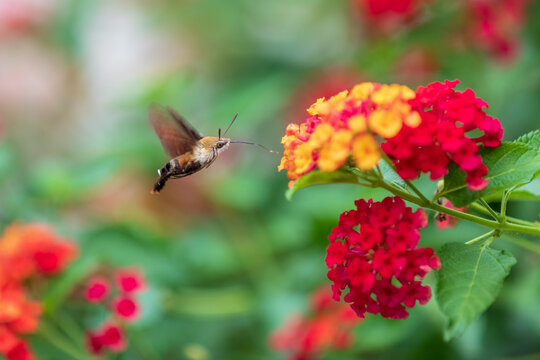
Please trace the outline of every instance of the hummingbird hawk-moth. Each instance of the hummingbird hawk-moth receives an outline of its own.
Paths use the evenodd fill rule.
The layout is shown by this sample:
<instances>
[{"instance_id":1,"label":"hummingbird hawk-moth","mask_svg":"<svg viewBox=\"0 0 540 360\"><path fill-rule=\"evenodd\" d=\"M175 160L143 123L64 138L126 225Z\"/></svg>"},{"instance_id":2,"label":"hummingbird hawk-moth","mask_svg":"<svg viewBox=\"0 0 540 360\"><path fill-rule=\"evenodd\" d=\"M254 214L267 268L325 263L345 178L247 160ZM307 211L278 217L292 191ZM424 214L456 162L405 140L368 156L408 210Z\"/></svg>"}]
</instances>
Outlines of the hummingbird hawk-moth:
<instances>
[{"instance_id":1,"label":"hummingbird hawk-moth","mask_svg":"<svg viewBox=\"0 0 540 360\"><path fill-rule=\"evenodd\" d=\"M261 147L271 152L276 152L256 143L241 141L235 141L221 136L221 128L218 132L218 137L214 137L210 136L204 137L196 130L181 116L176 111L170 107L166 107L156 104L152 104L149 108L149 120L165 151L171 159L158 171L159 178L154 185L152 193L159 193L169 179L175 179L185 177L195 173L211 165L215 160L219 154L228 148L230 143L240 143L256 145ZM223 135L225 135L235 121L238 114L236 114Z\"/></svg>"}]
</instances>

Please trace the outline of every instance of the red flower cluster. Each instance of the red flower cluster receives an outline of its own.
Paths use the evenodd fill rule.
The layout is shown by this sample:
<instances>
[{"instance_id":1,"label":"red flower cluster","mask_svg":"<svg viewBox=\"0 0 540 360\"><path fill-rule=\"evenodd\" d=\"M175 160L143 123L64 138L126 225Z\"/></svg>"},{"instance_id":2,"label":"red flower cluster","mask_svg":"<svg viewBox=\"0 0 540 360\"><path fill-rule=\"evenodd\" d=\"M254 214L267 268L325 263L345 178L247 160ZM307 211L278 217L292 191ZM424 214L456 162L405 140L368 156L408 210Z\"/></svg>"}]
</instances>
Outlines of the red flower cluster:
<instances>
[{"instance_id":1,"label":"red flower cluster","mask_svg":"<svg viewBox=\"0 0 540 360\"><path fill-rule=\"evenodd\" d=\"M446 228L456 226L458 222L458 218L442 213L438 213L435 218L437 228L442 230ZM451 209L461 211L465 211L466 209L465 207L457 208L448 200L444 198L439 199L440 200L440 204L445 207Z\"/></svg>"},{"instance_id":2,"label":"red flower cluster","mask_svg":"<svg viewBox=\"0 0 540 360\"><path fill-rule=\"evenodd\" d=\"M140 307L134 296L146 287L144 276L137 269L127 268L116 270L114 276L95 276L89 279L87 283L84 295L87 302L95 304L102 304L112 313L116 320L106 322L98 330L86 332L87 346L90 352L95 355L100 355L105 348L113 352L120 352L124 350L126 346L126 342L123 328L119 325L122 321L129 322L135 322L138 318ZM111 289L111 281L114 282L114 289Z\"/></svg>"},{"instance_id":3,"label":"red flower cluster","mask_svg":"<svg viewBox=\"0 0 540 360\"><path fill-rule=\"evenodd\" d=\"M510 59L514 57L519 46L519 34L525 22L528 0L466 0L466 10L468 11L471 21L469 27L470 38L496 57L500 59Z\"/></svg>"},{"instance_id":4,"label":"red flower cluster","mask_svg":"<svg viewBox=\"0 0 540 360\"><path fill-rule=\"evenodd\" d=\"M75 245L55 235L49 227L44 225L18 225L14 224L7 228L0 240L0 352L9 360L32 360L34 356L25 341L19 338L18 334L27 334L35 332L38 328L41 311L41 303L29 300L29 290L25 286L28 282L62 272L75 257L77 252Z\"/></svg>"},{"instance_id":5,"label":"red flower cluster","mask_svg":"<svg viewBox=\"0 0 540 360\"><path fill-rule=\"evenodd\" d=\"M326 263L329 268L328 277L334 283L332 287L334 300L340 301L342 290L348 287L350 291L344 298L359 317L364 317L366 313L380 314L384 317L395 319L404 319L408 317L407 307L413 307L417 301L421 304L427 303L431 296L431 289L427 286L422 286L420 281L430 270L440 268L440 261L431 248L417 248L420 235L419 228L427 226L427 216L421 208L414 213L400 197L387 197L381 202L359 200L355 202L357 209L342 213L338 224L329 236L330 244L327 250ZM336 240L342 238L343 242ZM395 286L398 281L400 286Z\"/></svg>"},{"instance_id":6,"label":"red flower cluster","mask_svg":"<svg viewBox=\"0 0 540 360\"><path fill-rule=\"evenodd\" d=\"M416 97L409 102L412 108L418 111L422 119L421 125L415 127L411 127L405 124L397 135L380 145L384 152L393 160L399 175L404 179L413 179L419 176L420 172L429 173L432 180L438 179L444 176L448 171L447 166L451 159L459 168L467 173L466 182L470 189L478 191L487 186L488 181L484 178L487 174L488 170L479 153L478 142L487 147L496 147L500 145L503 134L503 130L499 121L491 116L486 115L482 108L489 105L481 99L476 97L474 92L470 88L462 92L453 90L460 80L450 81L436 82L432 83L425 87L419 87L416 92ZM475 130L479 130L483 132L482 136L475 138L467 136L469 132Z\"/></svg>"},{"instance_id":7,"label":"red flower cluster","mask_svg":"<svg viewBox=\"0 0 540 360\"><path fill-rule=\"evenodd\" d=\"M34 359L34 355L30 350L26 342L17 336L17 334L30 334L37 330L39 323L39 317L41 313L41 303L28 300L23 288L19 283L11 281L12 282L0 282L0 354L3 354L7 360L29 360Z\"/></svg>"},{"instance_id":8,"label":"red flower cluster","mask_svg":"<svg viewBox=\"0 0 540 360\"><path fill-rule=\"evenodd\" d=\"M57 236L49 226L37 224L27 225L20 225L14 224L6 229L0 243L0 264L7 269L9 269L8 273L11 278L17 282L34 275L40 275L49 276L62 272L67 266L77 256L77 249L75 245Z\"/></svg>"},{"instance_id":9,"label":"red flower cluster","mask_svg":"<svg viewBox=\"0 0 540 360\"><path fill-rule=\"evenodd\" d=\"M388 33L394 31L402 25L409 23L417 17L420 13L420 8L430 0L353 0L353 5L358 8L364 20L370 25L369 30L373 28Z\"/></svg>"},{"instance_id":10,"label":"red flower cluster","mask_svg":"<svg viewBox=\"0 0 540 360\"><path fill-rule=\"evenodd\" d=\"M311 304L310 309L312 313L311 317L299 315L292 317L279 329L272 334L269 340L270 346L273 350L288 352L288 360L306 360L319 358L324 352L330 349L343 349L349 347L352 342L352 331L354 327L360 320L346 304L334 302L331 293L326 286L315 291L311 296Z\"/></svg>"}]
</instances>

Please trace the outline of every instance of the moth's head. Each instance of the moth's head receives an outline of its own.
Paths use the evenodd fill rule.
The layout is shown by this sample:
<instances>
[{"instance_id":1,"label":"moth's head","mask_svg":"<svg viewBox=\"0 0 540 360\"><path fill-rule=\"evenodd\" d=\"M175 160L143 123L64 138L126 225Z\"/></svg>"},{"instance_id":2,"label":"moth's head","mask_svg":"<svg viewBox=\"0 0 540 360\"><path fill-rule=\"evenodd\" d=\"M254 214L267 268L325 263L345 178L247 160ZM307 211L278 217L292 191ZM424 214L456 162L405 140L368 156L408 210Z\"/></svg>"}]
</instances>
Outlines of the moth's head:
<instances>
[{"instance_id":1,"label":"moth's head","mask_svg":"<svg viewBox=\"0 0 540 360\"><path fill-rule=\"evenodd\" d=\"M228 148L231 141L231 139L227 138L219 138L221 139L217 140L214 147L218 152L219 153L227 149Z\"/></svg>"},{"instance_id":2,"label":"moth's head","mask_svg":"<svg viewBox=\"0 0 540 360\"><path fill-rule=\"evenodd\" d=\"M213 148L213 149L217 150L218 154L223 151L227 149L229 146L231 139L227 138L211 137L206 137L200 140L202 144L205 149L209 149Z\"/></svg>"}]
</instances>

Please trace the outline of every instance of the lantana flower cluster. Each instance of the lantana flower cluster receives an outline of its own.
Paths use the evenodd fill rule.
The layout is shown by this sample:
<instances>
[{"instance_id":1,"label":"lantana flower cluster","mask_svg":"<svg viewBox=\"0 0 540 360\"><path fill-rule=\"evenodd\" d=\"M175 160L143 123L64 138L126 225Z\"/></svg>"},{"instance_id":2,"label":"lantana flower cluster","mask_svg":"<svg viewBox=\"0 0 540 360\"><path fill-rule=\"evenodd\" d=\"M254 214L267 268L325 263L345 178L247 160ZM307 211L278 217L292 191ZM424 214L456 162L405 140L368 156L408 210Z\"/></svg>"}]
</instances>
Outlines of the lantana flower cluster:
<instances>
[{"instance_id":1,"label":"lantana flower cluster","mask_svg":"<svg viewBox=\"0 0 540 360\"><path fill-rule=\"evenodd\" d=\"M84 293L85 300L89 303L103 305L107 311L111 313L111 319L107 320L98 328L86 333L86 341L88 349L93 355L100 355L106 350L116 353L125 350L127 343L123 326L123 322L133 322L137 320L140 312L140 306L135 296L146 288L145 278L139 270L134 268L121 268L114 271L104 271L104 273L91 277L87 282Z\"/></svg>"},{"instance_id":2,"label":"lantana flower cluster","mask_svg":"<svg viewBox=\"0 0 540 360\"><path fill-rule=\"evenodd\" d=\"M468 28L470 38L474 40L475 44L486 49L491 54L497 58L503 60L512 59L516 54L519 48L520 42L519 34L525 25L526 17L526 10L529 0L466 0L466 4L465 9L468 13L470 20Z\"/></svg>"},{"instance_id":3,"label":"lantana flower cluster","mask_svg":"<svg viewBox=\"0 0 540 360\"><path fill-rule=\"evenodd\" d=\"M287 353L287 360L301 360L317 359L327 351L334 349L343 349L352 345L353 339L353 328L361 321L347 304L335 302L332 298L332 293L326 285L311 294L310 309L311 315L299 315L291 317L281 328L272 333L269 339L269 345L274 350Z\"/></svg>"},{"instance_id":4,"label":"lantana flower cluster","mask_svg":"<svg viewBox=\"0 0 540 360\"><path fill-rule=\"evenodd\" d=\"M25 225L13 224L6 229L0 240L0 354L4 355L7 360L31 360L35 358L27 343L21 335L34 333L39 325L39 317L42 311L42 306L40 302L33 299L37 295L31 290L35 288L32 284L43 281L49 277L63 272L71 261L77 256L77 248L73 243L59 237L46 225L35 224Z\"/></svg>"},{"instance_id":5,"label":"lantana flower cluster","mask_svg":"<svg viewBox=\"0 0 540 360\"><path fill-rule=\"evenodd\" d=\"M366 82L355 86L350 92L346 90L328 99L320 98L307 110L311 116L302 125L289 124L282 140L285 150L278 171L286 169L289 179L296 180L317 167L323 171L334 171L343 166L351 156L357 168L364 170L370 170L379 162L381 155L376 136L386 139L394 137L405 124L412 129L420 124L420 115L411 109L409 102L416 94L408 87L394 84L388 85Z\"/></svg>"},{"instance_id":6,"label":"lantana flower cluster","mask_svg":"<svg viewBox=\"0 0 540 360\"><path fill-rule=\"evenodd\" d=\"M471 190L479 191L488 185L486 177L488 170L479 153L478 143L490 148L500 146L503 133L499 120L485 114L483 108L489 106L486 102L476 97L474 92L470 89L455 92L454 88L460 80L442 82L439 82L432 83L425 87L419 87L416 92L416 97L409 102L413 109L417 110L421 117L421 123L413 128L405 124L396 135L381 145L382 149L393 161L399 176L407 180L418 178L420 173L429 173L432 180L440 179L447 173L450 160L467 174L465 181ZM483 135L473 138L468 136L471 131L480 131Z\"/></svg>"},{"instance_id":7,"label":"lantana flower cluster","mask_svg":"<svg viewBox=\"0 0 540 360\"><path fill-rule=\"evenodd\" d=\"M398 197L388 197L379 202L359 200L355 202L356 208L340 215L339 222L329 237L330 244L327 250L326 263L329 269L328 278L332 281L333 296L336 301L340 300L343 290L348 287L349 291L344 298L358 316L363 318L365 313L380 314L384 317L395 319L404 319L408 317L407 308L413 307L417 301L422 305L427 303L431 297L431 289L427 286L422 285L421 280L430 270L440 268L440 261L431 248L417 248L420 235L419 229L427 225L427 216L421 208L414 212Z\"/></svg>"}]
</instances>

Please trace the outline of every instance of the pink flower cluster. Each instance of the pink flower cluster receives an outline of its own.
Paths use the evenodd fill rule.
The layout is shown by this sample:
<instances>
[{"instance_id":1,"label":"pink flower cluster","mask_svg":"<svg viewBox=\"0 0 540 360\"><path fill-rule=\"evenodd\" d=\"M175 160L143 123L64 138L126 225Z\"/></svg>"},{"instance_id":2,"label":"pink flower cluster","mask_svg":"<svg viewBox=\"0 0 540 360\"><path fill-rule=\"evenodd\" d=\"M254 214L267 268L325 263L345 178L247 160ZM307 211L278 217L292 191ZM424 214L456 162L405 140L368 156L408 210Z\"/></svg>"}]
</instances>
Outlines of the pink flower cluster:
<instances>
[{"instance_id":1,"label":"pink flower cluster","mask_svg":"<svg viewBox=\"0 0 540 360\"><path fill-rule=\"evenodd\" d=\"M425 87L419 87L416 92L416 97L409 102L412 108L418 111L422 119L421 124L415 128L404 125L398 134L381 145L382 149L393 161L399 175L404 179L413 179L418 177L420 173L429 173L432 180L442 178L448 171L448 165L451 160L462 170L467 174L465 181L470 189L477 191L482 190L489 182L485 177L488 171L479 154L479 144L489 147L496 147L500 145L503 134L503 130L499 121L491 116L486 115L482 108L487 107L488 103L477 97L470 88L462 92L453 90L460 80L443 82L434 82ZM474 130L483 132L482 136L471 138L468 133Z\"/></svg>"},{"instance_id":2,"label":"pink flower cluster","mask_svg":"<svg viewBox=\"0 0 540 360\"><path fill-rule=\"evenodd\" d=\"M330 244L327 249L326 263L329 269L328 277L332 282L333 296L336 301L340 300L343 290L348 287L350 292L343 297L359 317L364 317L366 312L394 319L404 319L408 317L407 307L413 307L417 301L423 305L431 298L431 289L427 286L423 286L420 281L430 270L440 268L440 261L431 248L417 248L420 235L419 228L427 226L427 217L422 208L414 212L398 197L388 197L380 202L357 200L355 204L357 208L341 214L338 224L329 236ZM399 282L400 286L395 286Z\"/></svg>"},{"instance_id":3,"label":"pink flower cluster","mask_svg":"<svg viewBox=\"0 0 540 360\"><path fill-rule=\"evenodd\" d=\"M107 321L99 328L93 331L88 331L86 335L87 339L87 346L90 352L95 355L101 354L105 348L112 352L120 352L125 349L126 343L122 322L132 322L137 321L140 307L134 296L139 292L145 289L145 280L142 274L136 269L124 268L116 271L114 275L114 288L111 290L111 281L105 276L96 276L89 279L86 286L84 295L87 302L94 304L102 304L112 313L114 320Z\"/></svg>"}]
</instances>

